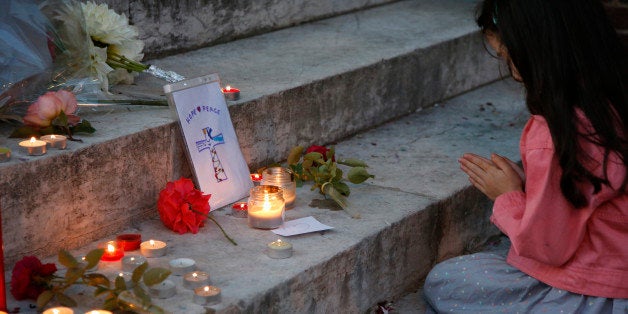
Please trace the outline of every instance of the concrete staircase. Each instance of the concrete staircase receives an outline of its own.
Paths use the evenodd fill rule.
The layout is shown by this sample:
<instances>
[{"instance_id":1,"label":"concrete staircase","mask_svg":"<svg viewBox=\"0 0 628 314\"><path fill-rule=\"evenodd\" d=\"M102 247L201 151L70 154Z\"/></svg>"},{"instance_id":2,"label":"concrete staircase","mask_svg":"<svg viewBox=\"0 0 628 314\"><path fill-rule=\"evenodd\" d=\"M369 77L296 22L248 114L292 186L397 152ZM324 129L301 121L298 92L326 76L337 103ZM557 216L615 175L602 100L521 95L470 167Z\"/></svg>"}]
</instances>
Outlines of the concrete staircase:
<instances>
[{"instance_id":1,"label":"concrete staircase","mask_svg":"<svg viewBox=\"0 0 628 314\"><path fill-rule=\"evenodd\" d=\"M363 220L351 219L343 212L314 208L320 196L304 188L299 191L297 207L288 213L288 220L311 215L336 228L327 234L291 238L300 255L277 263L265 259L260 249L276 235L248 228L244 222L228 215L227 209L215 212L222 225L242 244L232 248L211 225L197 235L179 236L164 228L156 217L156 197L167 182L190 174L177 127L167 108L140 106L117 106L83 110L81 114L99 130L92 136L81 136L83 143L70 143L68 151L52 151L41 157L29 157L19 151L16 140L2 137L0 145L11 147L14 152L11 162L0 164L0 184L6 263L9 267L24 255L53 256L61 248L76 249L77 255L94 247L94 243L123 232L141 232L143 237L164 239L172 249L168 257L192 257L216 275L213 283L223 288L223 302L214 309L220 312L364 312L380 301L394 300L420 287L422 279L435 261L472 250L497 231L485 221L490 204L472 189L466 189L466 179L457 170L456 158L466 150L485 154L496 150L515 159L519 130L525 117L520 91L514 83L499 82L474 90L499 78L499 65L485 53L473 21L473 2L456 0L420 0L396 2L371 8L375 2L363 1L364 8L342 15L150 61L188 77L218 72L224 82L242 89L242 98L229 107L243 153L251 169L284 159L291 146L336 143L338 155L366 159L377 178L364 185L352 187L351 201L363 214ZM161 90L163 82L141 75L134 86L116 86L116 93L140 99L164 99ZM182 292L162 305L175 313L202 313L202 309L188 303L191 297ZM327 11L288 25L335 14ZM168 258L155 260L156 265L167 264ZM3 125L3 135L11 131ZM272 279L261 276L270 272Z\"/></svg>"}]
</instances>

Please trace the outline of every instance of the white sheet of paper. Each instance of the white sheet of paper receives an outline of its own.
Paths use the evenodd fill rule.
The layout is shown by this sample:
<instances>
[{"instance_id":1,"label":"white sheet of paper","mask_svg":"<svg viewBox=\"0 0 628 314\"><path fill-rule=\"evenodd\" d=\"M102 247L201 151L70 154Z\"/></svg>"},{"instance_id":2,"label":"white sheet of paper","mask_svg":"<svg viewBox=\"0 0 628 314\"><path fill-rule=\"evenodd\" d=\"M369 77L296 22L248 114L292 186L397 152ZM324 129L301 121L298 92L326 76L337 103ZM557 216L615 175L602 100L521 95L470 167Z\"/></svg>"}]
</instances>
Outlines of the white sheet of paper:
<instances>
[{"instance_id":1,"label":"white sheet of paper","mask_svg":"<svg viewBox=\"0 0 628 314\"><path fill-rule=\"evenodd\" d=\"M333 229L333 227L323 224L311 216L293 220L285 222L282 226L276 229L272 230L272 232L278 235L285 236L289 236L307 233L326 230Z\"/></svg>"}]
</instances>

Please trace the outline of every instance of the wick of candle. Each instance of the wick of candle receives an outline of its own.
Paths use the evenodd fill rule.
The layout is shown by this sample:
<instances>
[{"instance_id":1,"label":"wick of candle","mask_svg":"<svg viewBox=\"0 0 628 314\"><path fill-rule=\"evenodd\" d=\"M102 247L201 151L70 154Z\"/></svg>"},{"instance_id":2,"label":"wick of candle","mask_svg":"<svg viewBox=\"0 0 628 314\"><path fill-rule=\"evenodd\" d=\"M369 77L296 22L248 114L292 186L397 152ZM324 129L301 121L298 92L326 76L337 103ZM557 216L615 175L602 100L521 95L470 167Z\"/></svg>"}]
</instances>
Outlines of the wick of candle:
<instances>
[{"instance_id":1,"label":"wick of candle","mask_svg":"<svg viewBox=\"0 0 628 314\"><path fill-rule=\"evenodd\" d=\"M31 137L30 142L31 143L35 143L36 140L35 137Z\"/></svg>"},{"instance_id":2,"label":"wick of candle","mask_svg":"<svg viewBox=\"0 0 628 314\"><path fill-rule=\"evenodd\" d=\"M198 277L197 273L193 273L192 276L196 279Z\"/></svg>"},{"instance_id":3,"label":"wick of candle","mask_svg":"<svg viewBox=\"0 0 628 314\"><path fill-rule=\"evenodd\" d=\"M56 136L55 135L51 135L51 139L56 139Z\"/></svg>"},{"instance_id":4,"label":"wick of candle","mask_svg":"<svg viewBox=\"0 0 628 314\"><path fill-rule=\"evenodd\" d=\"M152 247L156 246L155 245L155 241L154 240L150 240L149 242Z\"/></svg>"},{"instance_id":5,"label":"wick of candle","mask_svg":"<svg viewBox=\"0 0 628 314\"><path fill-rule=\"evenodd\" d=\"M59 310L55 309L53 309L53 313L55 314L59 314L61 312Z\"/></svg>"}]
</instances>

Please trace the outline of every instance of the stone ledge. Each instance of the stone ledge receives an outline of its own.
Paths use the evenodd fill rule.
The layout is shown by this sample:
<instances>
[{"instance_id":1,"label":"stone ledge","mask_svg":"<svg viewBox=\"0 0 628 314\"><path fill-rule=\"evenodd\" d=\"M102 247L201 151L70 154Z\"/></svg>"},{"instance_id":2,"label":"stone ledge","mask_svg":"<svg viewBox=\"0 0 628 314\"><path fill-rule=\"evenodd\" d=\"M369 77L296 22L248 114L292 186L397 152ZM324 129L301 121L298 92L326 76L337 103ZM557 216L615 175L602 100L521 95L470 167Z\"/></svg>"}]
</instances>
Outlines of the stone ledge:
<instances>
[{"instance_id":1,"label":"stone ledge","mask_svg":"<svg viewBox=\"0 0 628 314\"><path fill-rule=\"evenodd\" d=\"M168 230L156 218L145 221L124 232L140 232L144 239L154 238L166 241L170 248L168 256L149 260L151 266L165 266L171 258L186 257L195 259L200 268L210 272L214 284L223 289L223 301L209 310L219 313L325 313L333 312L363 313L379 302L394 299L419 288L424 277L436 261L473 250L497 231L487 220L491 204L475 190L467 188L466 178L459 170L457 159L462 153L470 151L485 155L494 151L516 160L519 134L527 116L519 86L511 82L497 82L400 119L356 135L336 145L337 155L355 157L365 160L376 177L361 185L352 185L351 203L362 215L362 219L352 219L344 212L314 207L314 200L322 197L305 187L299 189L296 207L286 213L289 220L312 215L323 223L333 226L333 230L287 238L296 247L294 257L283 260L272 260L263 254L264 245L278 237L269 231L254 230L248 227L244 219L232 217L222 208L215 212L216 219L240 245L232 246L211 223L195 234L178 235ZM182 288L180 277L173 277L178 286L177 296L166 300L156 300L157 304L174 313L206 313L206 309L192 304L190 291ZM93 243L75 251L77 256L95 247ZM119 266L111 264L102 268L113 275ZM27 307L27 302L10 302L9 308L16 306Z\"/></svg>"},{"instance_id":2,"label":"stone ledge","mask_svg":"<svg viewBox=\"0 0 628 314\"><path fill-rule=\"evenodd\" d=\"M243 98L229 107L245 160L252 169L282 159L292 146L330 143L393 119L493 80L498 76L497 65L483 50L481 41L472 20L472 2L452 0L422 0L400 2L154 61L158 65L191 77L218 72L223 80L243 89ZM17 140L0 137L0 145L12 147L14 160L0 165L0 184L3 219L6 255L7 264L11 265L26 253L42 257L53 255L61 248L75 248L138 224L147 217L154 217L154 208L159 190L169 181L190 174L176 126L166 108L117 106L93 110L84 108L81 115L91 121L98 130L95 135L83 136L84 144L71 143L68 151L53 151L42 157L28 157L18 151ZM118 90L141 98L164 99L160 89L163 83L142 75L134 86L120 86ZM5 127L2 134L9 134Z\"/></svg>"}]
</instances>

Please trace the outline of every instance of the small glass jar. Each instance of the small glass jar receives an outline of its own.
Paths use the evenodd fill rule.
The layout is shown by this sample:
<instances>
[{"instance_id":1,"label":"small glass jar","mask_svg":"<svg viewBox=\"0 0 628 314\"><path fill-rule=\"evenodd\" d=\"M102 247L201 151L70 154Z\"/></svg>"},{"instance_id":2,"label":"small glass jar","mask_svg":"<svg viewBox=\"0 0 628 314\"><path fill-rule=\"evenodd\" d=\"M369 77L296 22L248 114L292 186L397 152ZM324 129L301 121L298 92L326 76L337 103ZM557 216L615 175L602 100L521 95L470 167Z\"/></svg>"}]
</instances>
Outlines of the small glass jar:
<instances>
[{"instance_id":1,"label":"small glass jar","mask_svg":"<svg viewBox=\"0 0 628 314\"><path fill-rule=\"evenodd\" d=\"M286 209L290 209L294 207L296 198L296 183L295 178L293 172L289 169L281 167L271 167L264 170L262 176L262 181L261 185L268 185L275 186L279 187L283 189L283 197L285 201Z\"/></svg>"},{"instance_id":2,"label":"small glass jar","mask_svg":"<svg viewBox=\"0 0 628 314\"><path fill-rule=\"evenodd\" d=\"M280 227L284 221L285 204L283 196L283 190L279 187L267 185L261 185L252 188L250 191L250 196L248 202L248 225L253 228L264 229L274 229Z\"/></svg>"}]
</instances>

